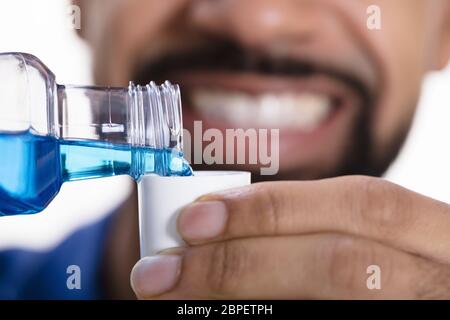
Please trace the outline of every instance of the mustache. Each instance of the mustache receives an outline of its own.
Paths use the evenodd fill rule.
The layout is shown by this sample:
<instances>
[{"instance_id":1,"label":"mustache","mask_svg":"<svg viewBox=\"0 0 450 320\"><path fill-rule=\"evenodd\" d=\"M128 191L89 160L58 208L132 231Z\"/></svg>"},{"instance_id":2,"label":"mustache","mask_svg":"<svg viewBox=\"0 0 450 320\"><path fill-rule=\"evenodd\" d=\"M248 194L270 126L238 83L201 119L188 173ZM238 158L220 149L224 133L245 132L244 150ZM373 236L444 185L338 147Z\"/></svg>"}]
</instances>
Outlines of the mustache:
<instances>
[{"instance_id":1,"label":"mustache","mask_svg":"<svg viewBox=\"0 0 450 320\"><path fill-rule=\"evenodd\" d=\"M135 83L143 85L152 81L164 81L173 74L185 71L225 71L230 72L253 73L270 76L297 77L306 77L316 75L322 75L330 77L345 84L357 92L366 105L373 103L375 97L367 84L360 78L355 75L333 67L323 65L317 61L288 57L272 56L259 50L245 48L232 41L212 39L204 45L189 49L169 51L162 54L157 58L134 68L133 76Z\"/></svg>"}]
</instances>

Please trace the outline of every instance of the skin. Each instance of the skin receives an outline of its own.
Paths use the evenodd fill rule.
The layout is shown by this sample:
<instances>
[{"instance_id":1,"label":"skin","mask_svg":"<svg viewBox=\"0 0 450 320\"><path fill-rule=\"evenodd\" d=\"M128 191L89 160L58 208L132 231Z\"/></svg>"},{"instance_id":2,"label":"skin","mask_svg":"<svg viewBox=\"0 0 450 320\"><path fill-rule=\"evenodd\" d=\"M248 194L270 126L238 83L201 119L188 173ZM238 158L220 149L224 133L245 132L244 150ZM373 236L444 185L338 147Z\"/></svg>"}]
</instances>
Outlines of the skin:
<instances>
[{"instance_id":1,"label":"skin","mask_svg":"<svg viewBox=\"0 0 450 320\"><path fill-rule=\"evenodd\" d=\"M145 299L202 298L407 298L450 298L450 210L449 205L420 195L375 177L347 176L313 181L267 182L257 183L245 188L202 197L182 212L178 221L179 231L188 244L186 248L170 251L138 262L131 273L131 283L137 297ZM428 72L442 69L447 64L450 50L450 4L444 0L384 0L372 1L326 0L315 1L297 0L215 0L127 1L125 5L111 4L103 8L99 0L75 2L82 6L82 36L91 44L94 55L94 73L97 84L123 86L136 76L136 71L150 59L155 59L168 50L177 51L205 41L206 37L227 38L245 48L271 53L275 43L281 43L294 60L310 59L357 76L374 96L371 114L367 125L372 144L368 159L382 168L393 160L411 123L420 93L422 79ZM350 108L333 131L333 136L305 155L292 150L284 139L280 141L280 174L256 179L313 179L333 176L347 156L346 141L352 140L352 128L357 120L358 108ZM114 223L110 235L111 249L105 256L105 282L112 297L132 297L129 282L130 271L138 257L136 202L134 193ZM371 31L366 28L366 7L377 4L382 9L382 30ZM366 267L379 264L383 273L381 290L368 290ZM221 85L227 81L212 72L208 79ZM237 81L245 75L236 74L232 80Z\"/></svg>"}]
</instances>

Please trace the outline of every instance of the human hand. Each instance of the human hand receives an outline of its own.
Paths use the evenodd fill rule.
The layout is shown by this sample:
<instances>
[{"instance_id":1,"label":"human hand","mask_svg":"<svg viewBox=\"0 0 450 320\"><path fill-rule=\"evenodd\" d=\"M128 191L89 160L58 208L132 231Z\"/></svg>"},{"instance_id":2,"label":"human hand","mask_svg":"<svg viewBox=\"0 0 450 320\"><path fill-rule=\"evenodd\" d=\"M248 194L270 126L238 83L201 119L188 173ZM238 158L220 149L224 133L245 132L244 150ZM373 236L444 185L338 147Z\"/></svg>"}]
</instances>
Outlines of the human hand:
<instances>
[{"instance_id":1,"label":"human hand","mask_svg":"<svg viewBox=\"0 0 450 320\"><path fill-rule=\"evenodd\" d=\"M139 299L327 299L418 298L450 298L450 206L377 178L349 176L338 178L306 182L278 182L254 184L250 186L204 196L184 209L178 220L179 232L188 244L186 248L171 250L154 257L144 258L135 265L131 277L132 286ZM382 287L377 291L367 288L367 268L372 265L380 266Z\"/></svg>"}]
</instances>

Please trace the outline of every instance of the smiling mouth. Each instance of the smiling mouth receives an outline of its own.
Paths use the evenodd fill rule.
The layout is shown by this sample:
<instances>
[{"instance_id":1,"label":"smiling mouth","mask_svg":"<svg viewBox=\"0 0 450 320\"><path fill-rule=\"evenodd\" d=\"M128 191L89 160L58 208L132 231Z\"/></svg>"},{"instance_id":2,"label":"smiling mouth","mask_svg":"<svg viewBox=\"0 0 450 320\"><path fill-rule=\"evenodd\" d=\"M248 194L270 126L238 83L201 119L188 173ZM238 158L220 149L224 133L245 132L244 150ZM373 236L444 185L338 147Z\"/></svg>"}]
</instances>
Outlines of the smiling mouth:
<instances>
[{"instance_id":1,"label":"smiling mouth","mask_svg":"<svg viewBox=\"0 0 450 320\"><path fill-rule=\"evenodd\" d=\"M336 118L338 114L371 105L369 90L364 81L346 73L329 68L325 68L312 61L297 61L291 58L274 57L238 47L228 42L219 42L187 52L170 53L138 69L135 79L138 83L145 84L151 80L162 81L167 79L180 84L182 89L184 112L190 115L189 119L200 119L210 123L215 127L242 128L279 128L289 132L306 133L314 132Z\"/></svg>"},{"instance_id":2,"label":"smiling mouth","mask_svg":"<svg viewBox=\"0 0 450 320\"><path fill-rule=\"evenodd\" d=\"M298 129L303 131L307 131L315 129L329 117L334 111L338 104L326 94L308 92L300 93L286 92L276 93L272 92L253 95L238 90L210 89L204 88L195 90L191 94L191 104L197 113L212 121L223 121L234 124L239 127L274 128Z\"/></svg>"}]
</instances>

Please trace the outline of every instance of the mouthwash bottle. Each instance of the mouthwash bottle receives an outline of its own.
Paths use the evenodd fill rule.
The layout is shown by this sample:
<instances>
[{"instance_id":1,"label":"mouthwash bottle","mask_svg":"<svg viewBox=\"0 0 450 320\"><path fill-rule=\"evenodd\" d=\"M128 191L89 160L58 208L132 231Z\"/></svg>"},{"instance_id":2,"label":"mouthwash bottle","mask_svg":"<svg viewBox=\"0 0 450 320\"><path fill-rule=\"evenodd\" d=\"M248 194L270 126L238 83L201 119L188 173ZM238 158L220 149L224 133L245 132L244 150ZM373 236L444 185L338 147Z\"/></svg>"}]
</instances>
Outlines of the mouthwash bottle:
<instances>
[{"instance_id":1,"label":"mouthwash bottle","mask_svg":"<svg viewBox=\"0 0 450 320\"><path fill-rule=\"evenodd\" d=\"M59 85L55 81L55 77L43 63L32 55L21 53L2 53L0 57L0 215L30 214L43 210L57 194L63 182L127 174L137 180L144 174L173 175L191 175L192 171L188 163L184 160L182 150L182 120L180 92L178 86L167 82L161 85L153 83L143 86L130 84L128 88Z\"/></svg>"}]
</instances>

